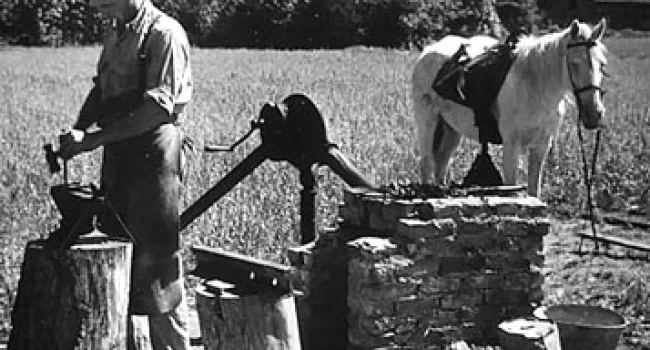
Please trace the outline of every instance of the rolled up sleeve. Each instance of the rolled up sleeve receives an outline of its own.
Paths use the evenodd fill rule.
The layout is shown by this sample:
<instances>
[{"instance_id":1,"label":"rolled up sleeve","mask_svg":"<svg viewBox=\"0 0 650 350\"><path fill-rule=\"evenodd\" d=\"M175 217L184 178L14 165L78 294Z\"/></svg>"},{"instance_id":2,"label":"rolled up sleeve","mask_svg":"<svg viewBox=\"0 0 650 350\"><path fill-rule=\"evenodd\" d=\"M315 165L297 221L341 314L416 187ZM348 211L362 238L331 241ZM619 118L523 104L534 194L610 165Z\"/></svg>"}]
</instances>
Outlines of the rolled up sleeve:
<instances>
[{"instance_id":1,"label":"rolled up sleeve","mask_svg":"<svg viewBox=\"0 0 650 350\"><path fill-rule=\"evenodd\" d=\"M192 93L192 79L190 61L190 47L184 31L178 24L164 27L151 33L146 67L147 85L145 96L150 98L166 111L169 115L181 113L185 105L190 101Z\"/></svg>"}]
</instances>

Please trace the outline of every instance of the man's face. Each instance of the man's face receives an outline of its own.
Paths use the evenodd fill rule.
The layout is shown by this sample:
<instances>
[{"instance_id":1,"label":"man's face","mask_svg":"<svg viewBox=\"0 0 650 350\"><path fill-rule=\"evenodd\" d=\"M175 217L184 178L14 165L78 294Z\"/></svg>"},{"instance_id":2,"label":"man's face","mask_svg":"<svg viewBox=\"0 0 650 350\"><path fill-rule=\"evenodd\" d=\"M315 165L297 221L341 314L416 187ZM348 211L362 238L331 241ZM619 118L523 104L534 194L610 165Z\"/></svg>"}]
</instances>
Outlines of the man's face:
<instances>
[{"instance_id":1,"label":"man's face","mask_svg":"<svg viewBox=\"0 0 650 350\"><path fill-rule=\"evenodd\" d=\"M103 15L110 18L115 18L119 20L123 18L126 11L126 6L129 2L129 0L89 0L89 5Z\"/></svg>"}]
</instances>

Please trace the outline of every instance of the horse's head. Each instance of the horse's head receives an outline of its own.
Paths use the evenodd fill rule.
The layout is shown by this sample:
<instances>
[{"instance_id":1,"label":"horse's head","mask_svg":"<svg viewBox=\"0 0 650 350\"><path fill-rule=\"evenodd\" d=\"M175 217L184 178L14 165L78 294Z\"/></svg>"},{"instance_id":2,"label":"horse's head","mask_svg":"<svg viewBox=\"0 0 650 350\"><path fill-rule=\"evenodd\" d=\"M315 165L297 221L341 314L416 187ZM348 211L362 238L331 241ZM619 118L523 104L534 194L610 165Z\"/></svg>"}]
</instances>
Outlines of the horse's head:
<instances>
[{"instance_id":1,"label":"horse's head","mask_svg":"<svg viewBox=\"0 0 650 350\"><path fill-rule=\"evenodd\" d=\"M586 24L573 20L567 31L566 57L568 76L578 108L580 119L587 129L593 129L602 126L602 119L605 113L605 108L602 101L603 92L602 85L603 76L606 75L605 71L606 59L605 55L606 50L601 41L606 29L606 22L604 18L597 25L591 28Z\"/></svg>"}]
</instances>

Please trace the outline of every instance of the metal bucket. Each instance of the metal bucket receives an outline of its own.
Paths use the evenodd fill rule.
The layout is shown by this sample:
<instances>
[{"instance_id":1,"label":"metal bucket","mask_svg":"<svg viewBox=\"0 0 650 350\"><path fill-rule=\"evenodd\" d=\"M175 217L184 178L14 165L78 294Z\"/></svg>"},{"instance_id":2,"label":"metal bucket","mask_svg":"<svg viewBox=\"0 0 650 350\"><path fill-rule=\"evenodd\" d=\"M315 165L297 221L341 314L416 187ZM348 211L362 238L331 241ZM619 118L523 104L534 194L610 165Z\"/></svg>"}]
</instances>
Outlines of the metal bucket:
<instances>
[{"instance_id":1,"label":"metal bucket","mask_svg":"<svg viewBox=\"0 0 650 350\"><path fill-rule=\"evenodd\" d=\"M498 327L499 329L498 333L500 345L502 350L561 350L557 326L555 323L549 320L544 320L528 318L518 318L501 322Z\"/></svg>"},{"instance_id":2,"label":"metal bucket","mask_svg":"<svg viewBox=\"0 0 650 350\"><path fill-rule=\"evenodd\" d=\"M554 322L558 325L559 332L562 349L573 350L615 350L620 336L626 325L625 319L615 312L610 310L595 306L579 305L556 305L558 306L542 307L535 310L534 314L537 318L550 320Z\"/></svg>"}]
</instances>

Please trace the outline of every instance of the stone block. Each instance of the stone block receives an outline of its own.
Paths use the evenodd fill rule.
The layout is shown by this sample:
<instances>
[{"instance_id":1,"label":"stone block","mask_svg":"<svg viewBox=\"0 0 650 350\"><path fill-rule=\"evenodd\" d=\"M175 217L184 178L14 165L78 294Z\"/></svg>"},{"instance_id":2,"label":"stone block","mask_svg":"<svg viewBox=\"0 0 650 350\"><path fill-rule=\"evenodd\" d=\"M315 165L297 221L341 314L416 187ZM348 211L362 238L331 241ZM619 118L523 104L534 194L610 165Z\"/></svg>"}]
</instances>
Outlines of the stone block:
<instances>
[{"instance_id":1,"label":"stone block","mask_svg":"<svg viewBox=\"0 0 650 350\"><path fill-rule=\"evenodd\" d=\"M530 266L530 262L526 259L520 254L510 254L506 251L501 251L497 252L491 252L483 254L485 261L485 268L487 269L499 271L526 271Z\"/></svg>"},{"instance_id":2,"label":"stone block","mask_svg":"<svg viewBox=\"0 0 650 350\"><path fill-rule=\"evenodd\" d=\"M532 285L534 277L531 273L525 272L512 272L506 273L503 277L503 283L502 287L507 289L514 290L519 290L528 291Z\"/></svg>"},{"instance_id":3,"label":"stone block","mask_svg":"<svg viewBox=\"0 0 650 350\"><path fill-rule=\"evenodd\" d=\"M378 237L362 237L347 243L348 251L350 255L350 259L360 258L372 261L378 261L398 251L398 246L391 239Z\"/></svg>"},{"instance_id":4,"label":"stone block","mask_svg":"<svg viewBox=\"0 0 650 350\"><path fill-rule=\"evenodd\" d=\"M456 220L457 230L458 235L468 235L491 234L495 234L497 230L498 219L494 217L485 217L481 218L474 217L472 218L460 218Z\"/></svg>"},{"instance_id":5,"label":"stone block","mask_svg":"<svg viewBox=\"0 0 650 350\"><path fill-rule=\"evenodd\" d=\"M495 212L493 209L486 205L485 199L483 197L471 196L466 197L461 197L457 198L461 205L461 211L460 213L462 217L474 218L491 217Z\"/></svg>"},{"instance_id":6,"label":"stone block","mask_svg":"<svg viewBox=\"0 0 650 350\"><path fill-rule=\"evenodd\" d=\"M490 251L496 251L500 250L500 246L503 240L496 232L497 229L493 228L479 234L469 235L459 235L455 237L456 245L460 248L464 250L473 250L481 252Z\"/></svg>"},{"instance_id":7,"label":"stone block","mask_svg":"<svg viewBox=\"0 0 650 350\"><path fill-rule=\"evenodd\" d=\"M355 314L365 317L367 317L395 316L397 312L394 300L377 300L359 297L358 295L351 295L348 299L349 312Z\"/></svg>"},{"instance_id":8,"label":"stone block","mask_svg":"<svg viewBox=\"0 0 650 350\"><path fill-rule=\"evenodd\" d=\"M460 292L448 294L443 295L440 301L442 308L447 309L452 309L457 310L465 306L480 306L483 302L483 295L481 291L477 289L478 290L467 290L461 294Z\"/></svg>"},{"instance_id":9,"label":"stone block","mask_svg":"<svg viewBox=\"0 0 650 350\"><path fill-rule=\"evenodd\" d=\"M374 300L397 300L398 298L407 297L416 293L419 287L419 281L408 281L408 282L388 284L381 285L377 284L366 285L361 288L359 292L359 297Z\"/></svg>"},{"instance_id":10,"label":"stone block","mask_svg":"<svg viewBox=\"0 0 650 350\"><path fill-rule=\"evenodd\" d=\"M431 317L422 321L428 325L433 328L446 327L456 327L459 323L459 315L457 309L450 309L438 308L431 311Z\"/></svg>"},{"instance_id":11,"label":"stone block","mask_svg":"<svg viewBox=\"0 0 650 350\"><path fill-rule=\"evenodd\" d=\"M399 322L399 318L395 316L382 316L378 317L367 318L361 319L361 327L363 331L374 336L384 336L389 333L393 332L397 326Z\"/></svg>"},{"instance_id":12,"label":"stone block","mask_svg":"<svg viewBox=\"0 0 650 350\"><path fill-rule=\"evenodd\" d=\"M464 283L463 286L463 290L468 289L472 289L481 290L485 289L496 288L502 285L503 281L503 275L499 274L494 271L488 271L484 270L484 271L474 273L466 275L463 279Z\"/></svg>"},{"instance_id":13,"label":"stone block","mask_svg":"<svg viewBox=\"0 0 650 350\"><path fill-rule=\"evenodd\" d=\"M460 217L462 213L463 207L462 203L456 199L452 198L439 198L434 199L428 199L422 206L418 208L420 216L419 217L423 219L440 218L450 218L454 219Z\"/></svg>"},{"instance_id":14,"label":"stone block","mask_svg":"<svg viewBox=\"0 0 650 350\"><path fill-rule=\"evenodd\" d=\"M493 208L497 216L508 216L531 217L541 217L547 215L547 208L546 204L537 198L532 196L514 197L509 197L487 196L485 199L486 203L489 207Z\"/></svg>"},{"instance_id":15,"label":"stone block","mask_svg":"<svg viewBox=\"0 0 650 350\"><path fill-rule=\"evenodd\" d=\"M529 268L531 269L536 267L540 267L540 268L544 266L545 258L545 256L542 251L536 251L534 252L529 252L525 254L524 254L523 258L529 263Z\"/></svg>"},{"instance_id":16,"label":"stone block","mask_svg":"<svg viewBox=\"0 0 650 350\"><path fill-rule=\"evenodd\" d=\"M463 277L458 275L451 275L449 276L429 276L423 279L421 284L419 288L419 292L426 296L430 295L439 296L443 294L452 293L459 291L464 281Z\"/></svg>"},{"instance_id":17,"label":"stone block","mask_svg":"<svg viewBox=\"0 0 650 350\"><path fill-rule=\"evenodd\" d=\"M449 256L440 257L439 275L444 275L454 273L466 273L478 271L482 271L486 266L485 258L481 255L476 255L471 252L467 252L465 255Z\"/></svg>"},{"instance_id":18,"label":"stone block","mask_svg":"<svg viewBox=\"0 0 650 350\"><path fill-rule=\"evenodd\" d=\"M411 344L415 345L417 349L445 349L444 342L445 340L443 332L437 330L437 325L432 325L426 323L420 324L414 329L408 342Z\"/></svg>"},{"instance_id":19,"label":"stone block","mask_svg":"<svg viewBox=\"0 0 650 350\"><path fill-rule=\"evenodd\" d=\"M400 276L409 276L415 278L421 278L425 276L433 276L437 275L439 270L440 264L440 259L436 257L428 256L422 256L414 258L414 264L395 272Z\"/></svg>"},{"instance_id":20,"label":"stone block","mask_svg":"<svg viewBox=\"0 0 650 350\"><path fill-rule=\"evenodd\" d=\"M395 302L395 312L400 315L420 316L430 314L435 309L440 308L440 300L438 297L424 296L417 294L410 295L400 298Z\"/></svg>"},{"instance_id":21,"label":"stone block","mask_svg":"<svg viewBox=\"0 0 650 350\"><path fill-rule=\"evenodd\" d=\"M456 232L456 224L454 220L449 218L443 219L432 219L424 220L417 218L403 218L398 221L396 228L396 235L414 240L418 240L422 238L428 238L454 235Z\"/></svg>"},{"instance_id":22,"label":"stone block","mask_svg":"<svg viewBox=\"0 0 650 350\"><path fill-rule=\"evenodd\" d=\"M363 286L371 283L371 274L372 262L364 260L358 259L354 259L349 261L348 266L348 280L349 290L353 291L357 290Z\"/></svg>"},{"instance_id":23,"label":"stone block","mask_svg":"<svg viewBox=\"0 0 650 350\"><path fill-rule=\"evenodd\" d=\"M417 254L417 258L426 257L434 257L439 258L446 257L465 256L467 253L467 249L458 243L456 236L442 236L428 239L424 239L419 248Z\"/></svg>"},{"instance_id":24,"label":"stone block","mask_svg":"<svg viewBox=\"0 0 650 350\"><path fill-rule=\"evenodd\" d=\"M389 285L393 284L398 283L398 276L395 272L401 268L409 266L406 263L402 266L401 261L396 264L389 262L377 262L373 263L370 267L369 275L370 279L370 284L381 285ZM391 259L392 257L388 258Z\"/></svg>"},{"instance_id":25,"label":"stone block","mask_svg":"<svg viewBox=\"0 0 650 350\"><path fill-rule=\"evenodd\" d=\"M363 329L359 327L351 327L348 331L348 338L350 345L352 345L354 350L377 349L383 349L388 348L393 345L392 341L392 337L377 336L370 334Z\"/></svg>"},{"instance_id":26,"label":"stone block","mask_svg":"<svg viewBox=\"0 0 650 350\"><path fill-rule=\"evenodd\" d=\"M550 233L551 223L550 219L546 218L536 218L533 226L531 229L530 233L534 235L544 236Z\"/></svg>"},{"instance_id":27,"label":"stone block","mask_svg":"<svg viewBox=\"0 0 650 350\"><path fill-rule=\"evenodd\" d=\"M528 302L528 293L524 291L520 290L515 290L499 288L500 289L492 289L484 291L484 302L488 305L503 306L516 305L523 304Z\"/></svg>"},{"instance_id":28,"label":"stone block","mask_svg":"<svg viewBox=\"0 0 650 350\"><path fill-rule=\"evenodd\" d=\"M528 235L535 223L534 219L526 218L522 218L514 216L506 216L500 218L499 233L503 235L509 236L513 236L524 237Z\"/></svg>"}]
</instances>

